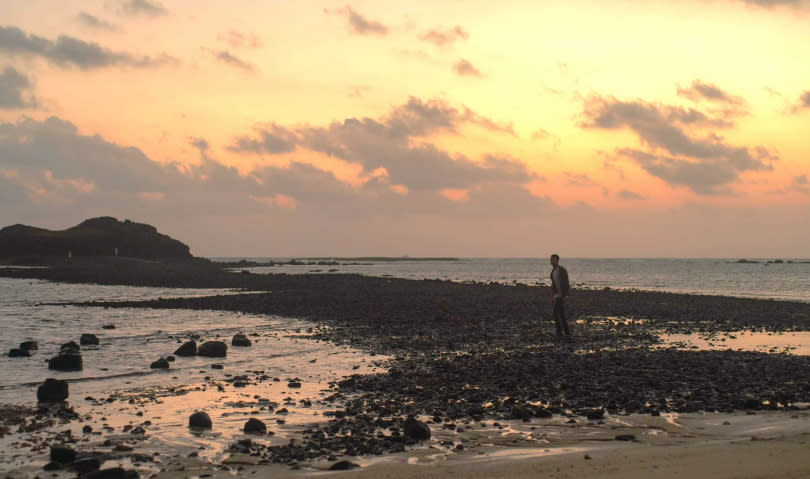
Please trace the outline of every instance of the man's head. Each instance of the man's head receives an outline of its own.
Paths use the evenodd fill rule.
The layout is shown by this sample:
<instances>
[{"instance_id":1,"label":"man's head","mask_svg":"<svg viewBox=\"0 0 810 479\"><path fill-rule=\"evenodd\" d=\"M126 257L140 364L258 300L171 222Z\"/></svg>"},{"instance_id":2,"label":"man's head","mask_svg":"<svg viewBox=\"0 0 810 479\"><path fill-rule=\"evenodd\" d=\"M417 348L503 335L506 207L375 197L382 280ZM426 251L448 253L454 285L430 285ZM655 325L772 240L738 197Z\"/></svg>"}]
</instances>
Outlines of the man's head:
<instances>
[{"instance_id":1,"label":"man's head","mask_svg":"<svg viewBox=\"0 0 810 479\"><path fill-rule=\"evenodd\" d=\"M552 254L550 258L550 262L553 267L557 267L557 266L559 262L559 255L557 254Z\"/></svg>"}]
</instances>

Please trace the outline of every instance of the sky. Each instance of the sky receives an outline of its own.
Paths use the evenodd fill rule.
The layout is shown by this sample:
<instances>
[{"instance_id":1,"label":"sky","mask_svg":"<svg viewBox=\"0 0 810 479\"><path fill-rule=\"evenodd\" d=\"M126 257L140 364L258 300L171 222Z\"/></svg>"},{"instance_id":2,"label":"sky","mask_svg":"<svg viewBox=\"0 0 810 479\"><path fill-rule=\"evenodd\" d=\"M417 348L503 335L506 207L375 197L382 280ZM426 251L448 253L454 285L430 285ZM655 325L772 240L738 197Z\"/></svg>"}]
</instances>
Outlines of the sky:
<instances>
[{"instance_id":1,"label":"sky","mask_svg":"<svg viewBox=\"0 0 810 479\"><path fill-rule=\"evenodd\" d=\"M333 2L309 0L0 0L0 226L20 223L61 230L98 215L147 223L186 243L197 256L366 256L546 257L553 251L564 257L810 257L810 0L528 1L434 0Z\"/></svg>"}]
</instances>

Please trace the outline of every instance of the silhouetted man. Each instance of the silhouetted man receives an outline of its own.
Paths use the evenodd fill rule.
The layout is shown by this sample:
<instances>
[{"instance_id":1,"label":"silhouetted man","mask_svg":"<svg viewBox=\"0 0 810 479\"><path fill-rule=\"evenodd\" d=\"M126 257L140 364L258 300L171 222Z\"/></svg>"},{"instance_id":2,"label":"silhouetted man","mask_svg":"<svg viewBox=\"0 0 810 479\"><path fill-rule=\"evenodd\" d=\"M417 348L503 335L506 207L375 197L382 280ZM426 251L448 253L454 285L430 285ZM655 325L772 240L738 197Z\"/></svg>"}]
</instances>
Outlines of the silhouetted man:
<instances>
[{"instance_id":1,"label":"silhouetted man","mask_svg":"<svg viewBox=\"0 0 810 479\"><path fill-rule=\"evenodd\" d=\"M551 276L553 308L553 318L555 323L557 337L563 337L570 338L570 333L565 312L564 303L567 301L569 293L569 277L566 269L559 265L559 255L553 253L550 258L550 262L553 268L550 276Z\"/></svg>"}]
</instances>

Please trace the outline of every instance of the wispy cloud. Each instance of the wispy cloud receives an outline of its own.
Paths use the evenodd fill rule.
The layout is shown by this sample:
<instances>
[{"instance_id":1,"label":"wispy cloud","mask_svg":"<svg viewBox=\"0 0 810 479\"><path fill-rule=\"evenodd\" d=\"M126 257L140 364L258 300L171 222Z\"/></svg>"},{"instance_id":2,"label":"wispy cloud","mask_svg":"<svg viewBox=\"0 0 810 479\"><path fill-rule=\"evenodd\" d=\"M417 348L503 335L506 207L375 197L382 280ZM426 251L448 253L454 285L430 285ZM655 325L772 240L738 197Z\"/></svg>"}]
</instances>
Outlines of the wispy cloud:
<instances>
[{"instance_id":1,"label":"wispy cloud","mask_svg":"<svg viewBox=\"0 0 810 479\"><path fill-rule=\"evenodd\" d=\"M349 31L355 34L362 35L372 35L383 36L388 35L389 27L379 21L369 19L352 8L348 5L341 9L329 10L325 8L324 13L343 16L346 18Z\"/></svg>"},{"instance_id":2,"label":"wispy cloud","mask_svg":"<svg viewBox=\"0 0 810 479\"><path fill-rule=\"evenodd\" d=\"M431 43L439 47L443 47L451 45L460 40L465 40L469 38L469 33L465 31L462 27L457 25L457 26L450 28L443 28L439 27L428 30L418 37L422 40Z\"/></svg>"},{"instance_id":3,"label":"wispy cloud","mask_svg":"<svg viewBox=\"0 0 810 479\"><path fill-rule=\"evenodd\" d=\"M264 46L261 40L256 33L244 33L234 30L220 33L216 36L218 40L226 43L232 48L239 49L243 48L252 49L256 49Z\"/></svg>"},{"instance_id":4,"label":"wispy cloud","mask_svg":"<svg viewBox=\"0 0 810 479\"><path fill-rule=\"evenodd\" d=\"M215 59L225 64L247 72L253 72L256 70L256 66L239 58L232 54L228 51L203 48L203 50L210 54Z\"/></svg>"},{"instance_id":5,"label":"wispy cloud","mask_svg":"<svg viewBox=\"0 0 810 479\"><path fill-rule=\"evenodd\" d=\"M126 15L132 17L136 17L140 16L154 18L167 15L168 11L160 2L145 0L126 0L121 5L122 12Z\"/></svg>"},{"instance_id":6,"label":"wispy cloud","mask_svg":"<svg viewBox=\"0 0 810 479\"><path fill-rule=\"evenodd\" d=\"M37 102L34 96L30 93L31 83L27 76L19 72L10 66L6 66L0 74L0 109L9 109L32 108L37 107Z\"/></svg>"},{"instance_id":7,"label":"wispy cloud","mask_svg":"<svg viewBox=\"0 0 810 479\"><path fill-rule=\"evenodd\" d=\"M678 95L696 102L705 101L720 103L724 103L730 105L742 105L746 103L741 97L732 95L713 84L704 83L699 80L694 80L690 87L684 88L679 87L677 91Z\"/></svg>"},{"instance_id":8,"label":"wispy cloud","mask_svg":"<svg viewBox=\"0 0 810 479\"><path fill-rule=\"evenodd\" d=\"M453 69L454 72L461 76L467 76L471 77L482 78L485 76L469 61L465 59L461 59L456 63L454 64Z\"/></svg>"},{"instance_id":9,"label":"wispy cloud","mask_svg":"<svg viewBox=\"0 0 810 479\"><path fill-rule=\"evenodd\" d=\"M178 59L165 54L154 57L144 56L136 56L130 53L113 51L94 42L89 42L64 35L59 36L55 41L33 34L28 34L16 27L0 27L0 52L10 56L27 56L40 57L62 68L74 67L85 70L115 66L126 66L140 68L148 68L180 63Z\"/></svg>"},{"instance_id":10,"label":"wispy cloud","mask_svg":"<svg viewBox=\"0 0 810 479\"><path fill-rule=\"evenodd\" d=\"M118 27L111 23L101 19L93 15L83 11L76 16L76 21L84 27L92 30L103 31L117 31Z\"/></svg>"},{"instance_id":11,"label":"wispy cloud","mask_svg":"<svg viewBox=\"0 0 810 479\"><path fill-rule=\"evenodd\" d=\"M621 189L617 194L620 199L632 201L642 200L647 199L641 195L630 190L625 189Z\"/></svg>"}]
</instances>

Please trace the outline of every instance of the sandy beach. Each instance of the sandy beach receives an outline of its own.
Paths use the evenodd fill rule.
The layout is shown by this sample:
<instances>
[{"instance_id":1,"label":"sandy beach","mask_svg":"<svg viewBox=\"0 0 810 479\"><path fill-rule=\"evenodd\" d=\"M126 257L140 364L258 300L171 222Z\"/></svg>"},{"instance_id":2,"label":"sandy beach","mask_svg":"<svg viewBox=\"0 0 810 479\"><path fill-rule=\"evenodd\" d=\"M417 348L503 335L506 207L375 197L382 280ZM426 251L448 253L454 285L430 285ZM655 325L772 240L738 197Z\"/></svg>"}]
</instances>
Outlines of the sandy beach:
<instances>
[{"instance_id":1,"label":"sandy beach","mask_svg":"<svg viewBox=\"0 0 810 479\"><path fill-rule=\"evenodd\" d=\"M346 472L328 471L350 477L658 477L805 477L810 471L806 452L810 434L810 359L801 349L810 325L810 305L805 303L634 291L578 289L573 341L558 341L537 300L547 294L537 286L402 280L344 275L254 275L228 272L202 264L123 263L70 265L47 269L0 269L1 276L86 283L173 287L243 288L249 291L206 296L198 291L186 298L75 302L61 307L121 318L139 311L212 321L189 313L248 315L252 322L244 332L257 341L250 351L236 349L223 362L177 359L167 373L175 386L153 386L83 398L81 381L72 383L70 402L49 412L31 410L36 383L31 383L28 409L3 408L4 469L9 477L36 477L48 463L57 475L75 474L77 466L50 461L53 447L66 447L103 469L135 470L141 477L296 477L324 474L333 466L357 466ZM267 374L262 358L278 340L336 348L332 359L320 348L299 356L286 375ZM194 334L158 332L152 341L167 354ZM211 411L214 427L197 433L187 428L188 415L197 410ZM261 315L295 318L303 323L283 331L261 327ZM258 418L267 424L267 434L245 435L240 428L248 418ZM89 359L109 354L103 344L85 353Z\"/></svg>"}]
</instances>

